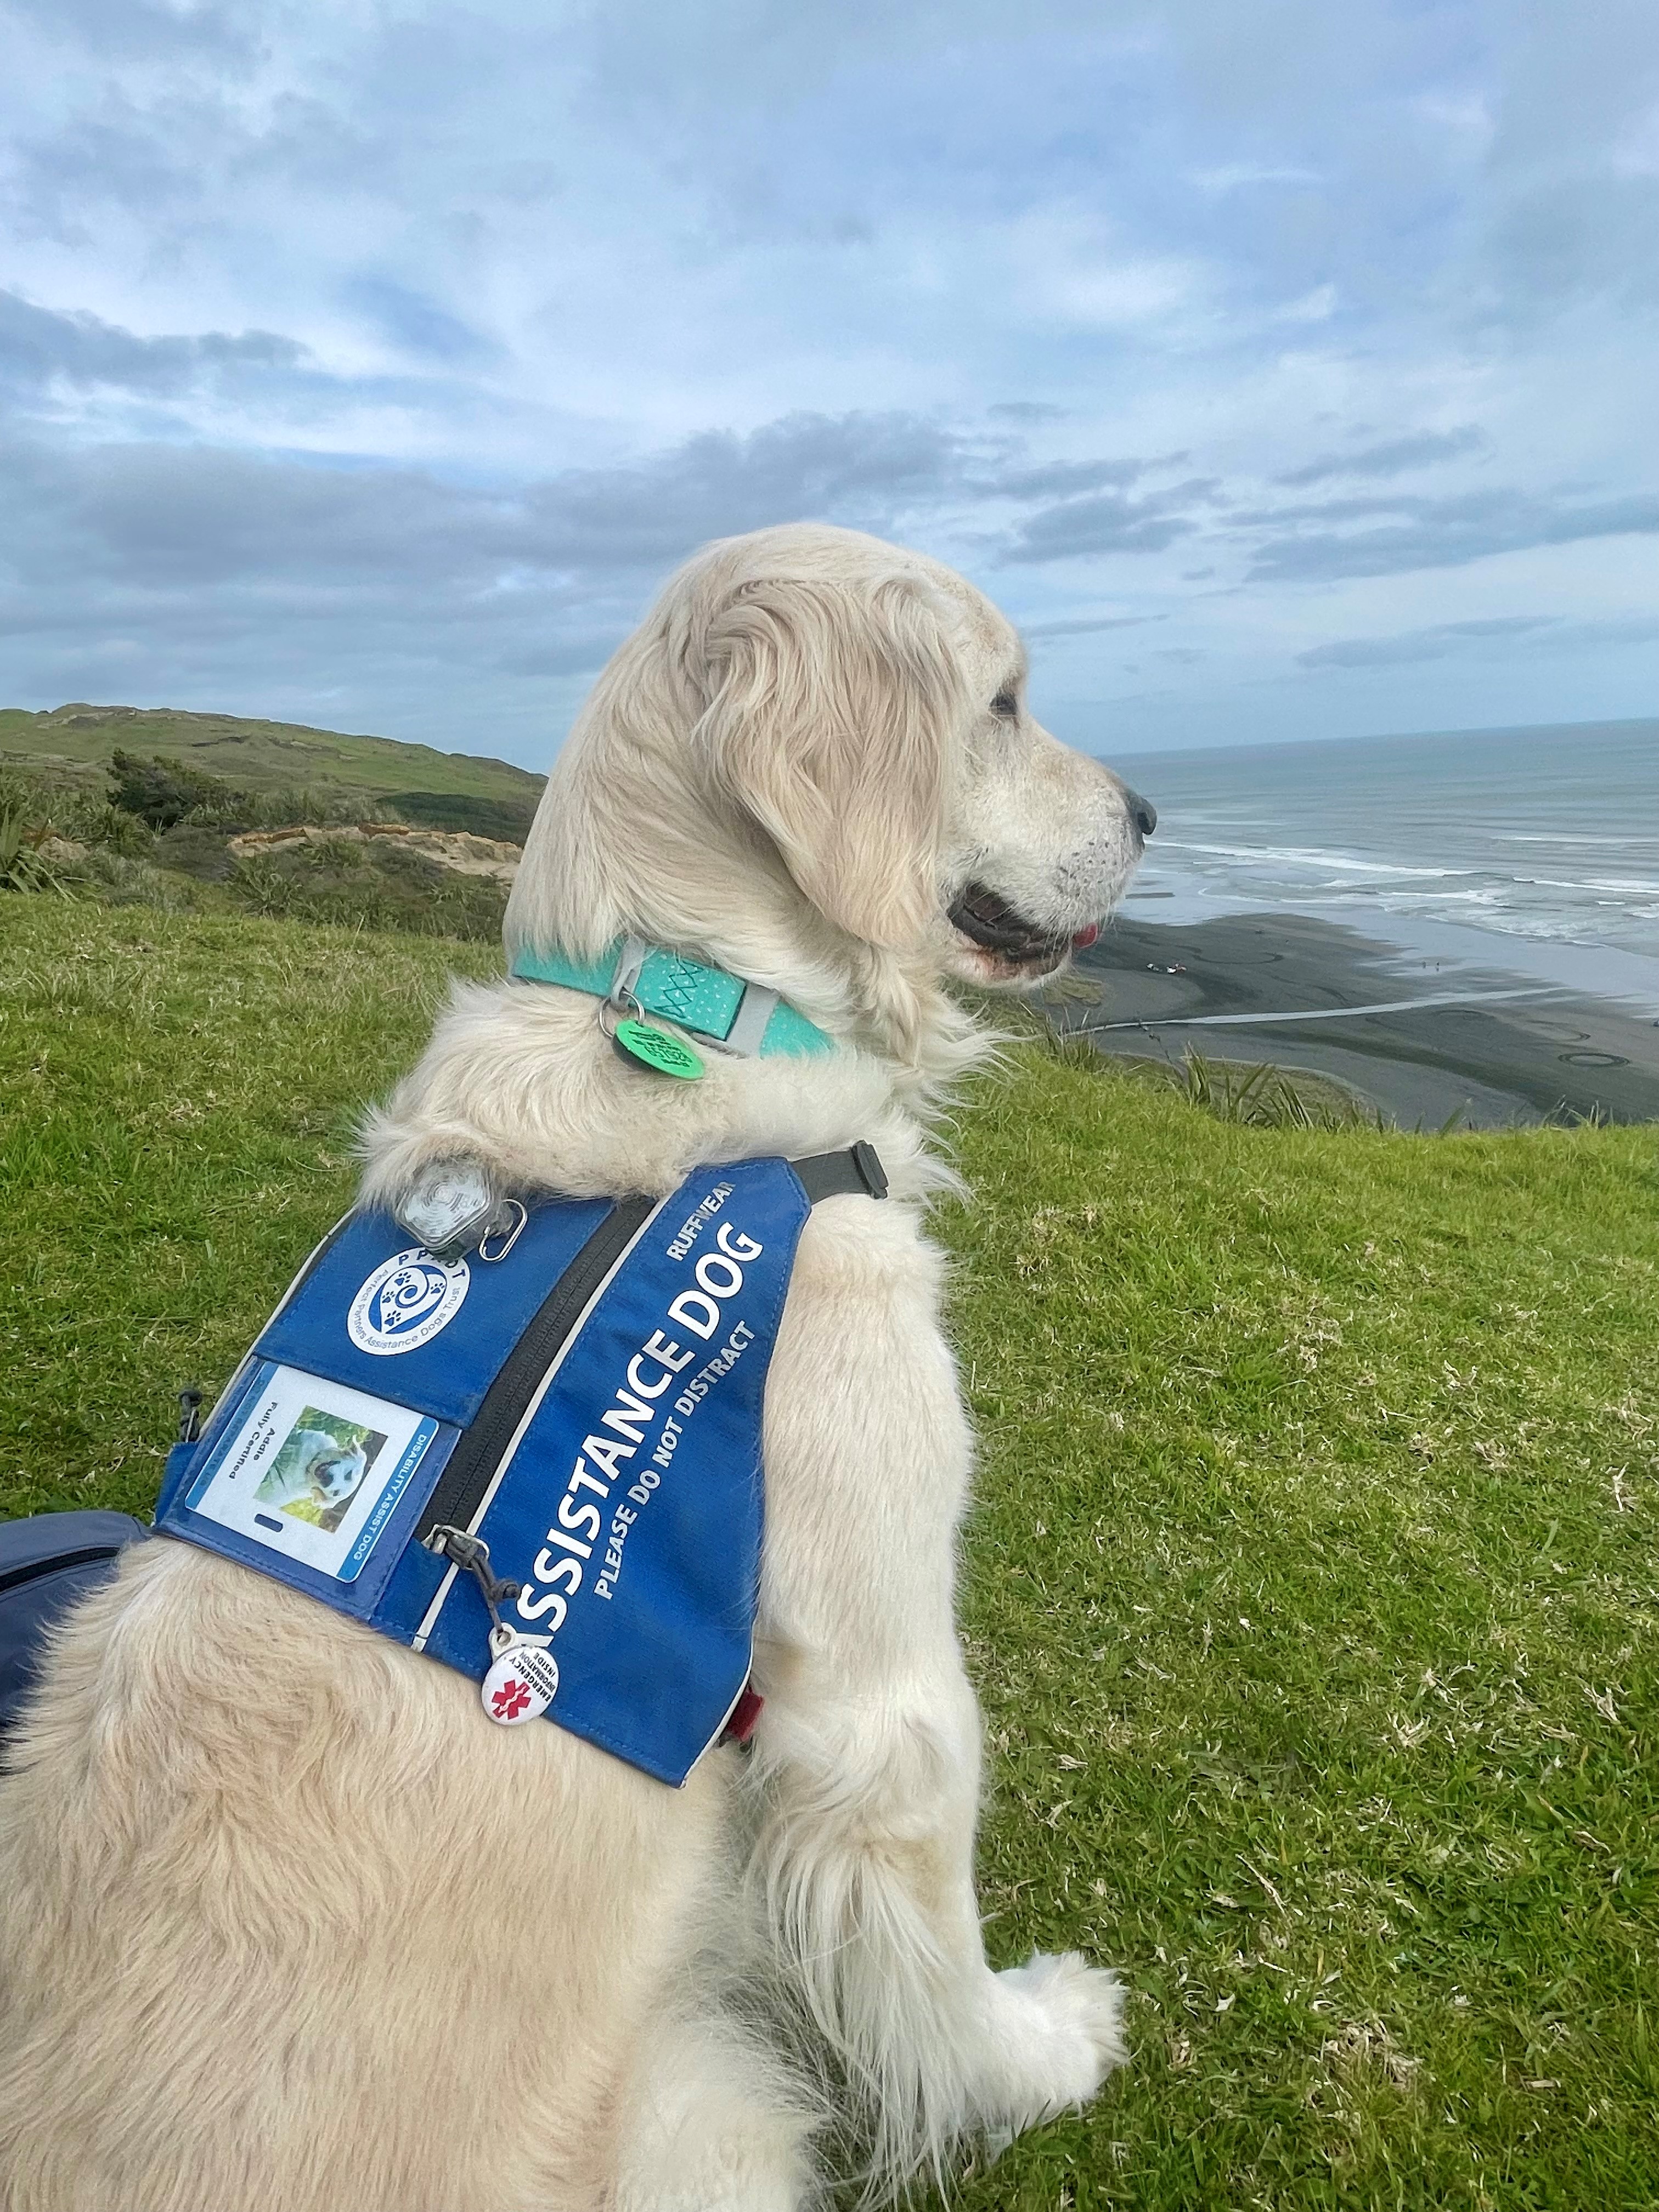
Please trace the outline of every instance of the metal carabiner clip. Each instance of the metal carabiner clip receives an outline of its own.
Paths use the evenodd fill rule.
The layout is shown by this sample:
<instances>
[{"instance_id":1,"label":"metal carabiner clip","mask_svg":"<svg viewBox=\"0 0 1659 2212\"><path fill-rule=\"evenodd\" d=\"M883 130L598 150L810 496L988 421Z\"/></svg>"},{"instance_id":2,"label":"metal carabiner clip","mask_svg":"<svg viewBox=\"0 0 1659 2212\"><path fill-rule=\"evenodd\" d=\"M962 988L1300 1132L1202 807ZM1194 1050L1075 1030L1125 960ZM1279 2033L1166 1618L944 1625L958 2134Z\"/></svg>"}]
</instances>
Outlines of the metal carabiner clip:
<instances>
[{"instance_id":1,"label":"metal carabiner clip","mask_svg":"<svg viewBox=\"0 0 1659 2212\"><path fill-rule=\"evenodd\" d=\"M476 1248L477 1259L492 1265L504 1260L515 1244L527 1221L527 1210L520 1200L508 1198L485 1230ZM491 1237L501 1236L506 1231L507 1219L514 1212L517 1216L499 1249L489 1249Z\"/></svg>"}]
</instances>

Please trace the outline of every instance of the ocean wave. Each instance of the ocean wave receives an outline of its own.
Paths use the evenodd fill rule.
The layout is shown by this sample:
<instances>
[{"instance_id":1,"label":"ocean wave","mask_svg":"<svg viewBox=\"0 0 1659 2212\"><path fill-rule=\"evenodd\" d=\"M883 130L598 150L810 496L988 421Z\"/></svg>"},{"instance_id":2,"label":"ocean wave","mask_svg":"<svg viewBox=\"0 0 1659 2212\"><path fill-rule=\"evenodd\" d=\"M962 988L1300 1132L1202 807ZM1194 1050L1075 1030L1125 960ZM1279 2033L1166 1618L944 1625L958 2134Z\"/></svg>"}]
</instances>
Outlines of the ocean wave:
<instances>
[{"instance_id":1,"label":"ocean wave","mask_svg":"<svg viewBox=\"0 0 1659 2212\"><path fill-rule=\"evenodd\" d=\"M1659 839L1650 836L1596 836L1578 831L1563 832L1529 832L1492 830L1487 833L1495 842L1550 844L1566 847L1619 848L1644 848L1659 852Z\"/></svg>"},{"instance_id":2,"label":"ocean wave","mask_svg":"<svg viewBox=\"0 0 1659 2212\"><path fill-rule=\"evenodd\" d=\"M1433 908L1466 904L1494 907L1501 903L1504 887L1498 885L1415 896L1406 892L1378 894L1376 902L1388 909L1427 911Z\"/></svg>"},{"instance_id":3,"label":"ocean wave","mask_svg":"<svg viewBox=\"0 0 1659 2212\"><path fill-rule=\"evenodd\" d=\"M1653 878L1609 878L1593 877L1556 878L1517 874L1511 879L1516 886L1530 889L1558 890L1582 893L1611 893L1639 898L1659 896L1659 881Z\"/></svg>"},{"instance_id":4,"label":"ocean wave","mask_svg":"<svg viewBox=\"0 0 1659 2212\"><path fill-rule=\"evenodd\" d=\"M1166 838L1160 838L1158 848L1160 854L1175 851L1189 852L1212 857L1244 861L1252 865L1294 865L1370 875L1443 879L1468 872L1467 869L1428 867L1366 860L1344 853L1308 848L1224 846Z\"/></svg>"},{"instance_id":5,"label":"ocean wave","mask_svg":"<svg viewBox=\"0 0 1659 2212\"><path fill-rule=\"evenodd\" d=\"M1351 894L1321 897L1298 897L1297 909L1335 914L1352 921L1367 913L1404 921L1460 923L1496 936L1517 938L1531 942L1601 946L1620 942L1616 931L1610 931L1599 909L1590 908L1548 913L1532 908L1506 906L1496 898L1470 901L1457 894L1442 900L1428 896L1413 901L1405 896L1381 898ZM1632 951L1650 950L1649 940L1626 945ZM1620 921L1630 919L1630 909L1620 909ZM1651 916L1659 919L1659 908L1654 908Z\"/></svg>"}]
</instances>

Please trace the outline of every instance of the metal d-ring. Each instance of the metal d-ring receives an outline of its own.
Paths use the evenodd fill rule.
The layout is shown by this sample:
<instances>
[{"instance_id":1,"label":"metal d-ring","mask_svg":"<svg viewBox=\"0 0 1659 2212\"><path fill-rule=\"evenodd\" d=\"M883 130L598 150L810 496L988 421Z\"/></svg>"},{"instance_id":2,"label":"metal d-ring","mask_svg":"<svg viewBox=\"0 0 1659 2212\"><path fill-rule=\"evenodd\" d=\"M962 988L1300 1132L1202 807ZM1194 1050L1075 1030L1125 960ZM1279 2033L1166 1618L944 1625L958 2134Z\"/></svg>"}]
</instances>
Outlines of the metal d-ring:
<instances>
[{"instance_id":1,"label":"metal d-ring","mask_svg":"<svg viewBox=\"0 0 1659 2212\"><path fill-rule=\"evenodd\" d=\"M613 1041L618 1024L626 1018L644 1019L646 1012L629 983L624 983L619 987L614 982L606 995L597 1002L596 1020L603 1034Z\"/></svg>"},{"instance_id":2,"label":"metal d-ring","mask_svg":"<svg viewBox=\"0 0 1659 2212\"><path fill-rule=\"evenodd\" d=\"M486 1229L477 1247L477 1256L482 1261L492 1264L503 1261L509 1254L527 1222L527 1210L520 1200L510 1198L505 1200L501 1211ZM499 1234L507 1210L516 1212L517 1218L505 1241L498 1250L489 1250L489 1245L491 1236Z\"/></svg>"}]
</instances>

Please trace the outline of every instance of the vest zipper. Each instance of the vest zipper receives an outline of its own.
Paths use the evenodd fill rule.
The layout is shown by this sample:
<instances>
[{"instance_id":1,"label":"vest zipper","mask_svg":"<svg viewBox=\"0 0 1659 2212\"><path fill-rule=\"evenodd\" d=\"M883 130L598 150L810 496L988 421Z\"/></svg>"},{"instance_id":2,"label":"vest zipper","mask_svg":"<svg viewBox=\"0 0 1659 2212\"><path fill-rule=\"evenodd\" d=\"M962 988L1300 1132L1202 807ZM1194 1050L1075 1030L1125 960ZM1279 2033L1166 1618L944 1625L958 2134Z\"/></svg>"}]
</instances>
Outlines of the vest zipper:
<instances>
[{"instance_id":1,"label":"vest zipper","mask_svg":"<svg viewBox=\"0 0 1659 2212\"><path fill-rule=\"evenodd\" d=\"M69 1553L54 1554L0 1574L0 1595L47 1576L106 1560L112 1562L132 1538L118 1542L102 1542Z\"/></svg>"},{"instance_id":2,"label":"vest zipper","mask_svg":"<svg viewBox=\"0 0 1659 2212\"><path fill-rule=\"evenodd\" d=\"M529 1403L593 1297L660 1201L641 1195L617 1201L558 1279L485 1395L477 1416L463 1434L441 1475L422 1516L418 1538L422 1543L442 1525L468 1530Z\"/></svg>"}]
</instances>

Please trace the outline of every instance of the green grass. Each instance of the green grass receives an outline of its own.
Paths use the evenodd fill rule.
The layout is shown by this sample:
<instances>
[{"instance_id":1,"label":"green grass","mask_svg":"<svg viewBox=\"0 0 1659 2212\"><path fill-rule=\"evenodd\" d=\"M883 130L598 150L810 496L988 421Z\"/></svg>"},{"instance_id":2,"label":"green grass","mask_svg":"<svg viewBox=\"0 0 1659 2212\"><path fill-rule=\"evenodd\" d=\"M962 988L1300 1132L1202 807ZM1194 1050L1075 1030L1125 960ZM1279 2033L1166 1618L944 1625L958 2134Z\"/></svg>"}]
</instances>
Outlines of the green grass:
<instances>
[{"instance_id":1,"label":"green grass","mask_svg":"<svg viewBox=\"0 0 1659 2212\"><path fill-rule=\"evenodd\" d=\"M39 714L18 708L0 708L0 764L76 787L100 792L115 749L146 757L163 753L255 793L304 788L325 799L390 799L409 820L522 842L544 778L499 760L386 739L228 715L74 703Z\"/></svg>"},{"instance_id":2,"label":"green grass","mask_svg":"<svg viewBox=\"0 0 1659 2212\"><path fill-rule=\"evenodd\" d=\"M1196 1109L1180 1093L1031 1047L977 1091L959 1126L976 1202L940 1218L957 1259L953 1325L984 1448L963 1607L994 1759L981 1873L994 1954L1079 1945L1123 1971L1134 2061L1091 2112L1024 2138L957 2195L964 2210L1463 2206L1619 2212L1659 2205L1654 1639L1659 1602L1659 1128L1422 1137L1358 1129L1249 1128ZM151 1500L179 1382L222 1379L309 1245L349 1199L352 1115L416 1053L448 968L492 972L490 947L0 896L6 1292L0 1380L0 1510Z\"/></svg>"},{"instance_id":3,"label":"green grass","mask_svg":"<svg viewBox=\"0 0 1659 2212\"><path fill-rule=\"evenodd\" d=\"M1638 2207L1659 2203L1659 2075L1651 2039L1659 1938L1654 1723L1659 1474L1659 1128L1447 1137L1238 1127L1125 1079L1054 1062L1027 1067L963 1124L976 1203L948 1224L961 1262L955 1328L983 1443L981 1504L969 1538L966 1614L1000 1773L982 1860L993 1942L1002 1958L1077 1942L1126 1970L1136 2061L1094 2113L1023 2143L963 2198L965 2205Z\"/></svg>"},{"instance_id":4,"label":"green grass","mask_svg":"<svg viewBox=\"0 0 1659 2212\"><path fill-rule=\"evenodd\" d=\"M11 896L0 897L0 1198L7 1224L0 1322L0 1515L101 1504L147 1513L174 1424L173 1394L184 1383L223 1382L311 1243L350 1200L350 1134L356 1110L412 1060L451 969L490 974L501 967L496 948L412 937Z\"/></svg>"}]
</instances>

